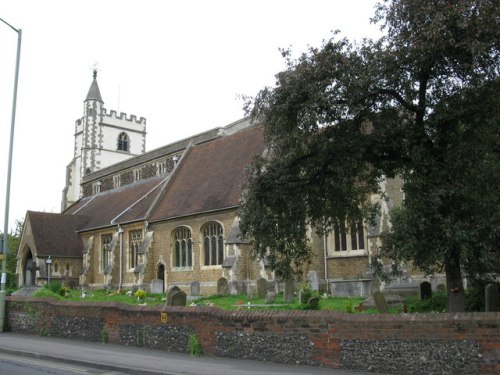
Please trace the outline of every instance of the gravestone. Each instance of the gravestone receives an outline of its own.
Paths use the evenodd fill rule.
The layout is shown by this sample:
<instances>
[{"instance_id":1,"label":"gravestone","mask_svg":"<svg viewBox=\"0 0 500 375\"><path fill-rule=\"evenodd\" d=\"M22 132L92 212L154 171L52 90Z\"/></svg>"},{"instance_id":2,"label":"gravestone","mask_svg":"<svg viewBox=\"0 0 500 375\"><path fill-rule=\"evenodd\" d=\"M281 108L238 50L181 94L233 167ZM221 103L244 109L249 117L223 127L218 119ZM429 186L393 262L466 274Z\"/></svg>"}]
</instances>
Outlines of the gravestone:
<instances>
[{"instance_id":1,"label":"gravestone","mask_svg":"<svg viewBox=\"0 0 500 375\"><path fill-rule=\"evenodd\" d=\"M276 298L276 293L272 291L268 291L266 295L266 304L273 304L275 302Z\"/></svg>"},{"instance_id":2,"label":"gravestone","mask_svg":"<svg viewBox=\"0 0 500 375\"><path fill-rule=\"evenodd\" d=\"M151 283L151 293L158 294L164 293L164 287L163 280L159 279L153 279Z\"/></svg>"},{"instance_id":3,"label":"gravestone","mask_svg":"<svg viewBox=\"0 0 500 375\"><path fill-rule=\"evenodd\" d=\"M498 311L498 289L496 284L491 283L486 286L485 291L485 312L493 312Z\"/></svg>"},{"instance_id":4,"label":"gravestone","mask_svg":"<svg viewBox=\"0 0 500 375\"><path fill-rule=\"evenodd\" d=\"M425 281L420 284L420 299L423 300L428 300L432 298L432 287L430 282Z\"/></svg>"},{"instance_id":5,"label":"gravestone","mask_svg":"<svg viewBox=\"0 0 500 375\"><path fill-rule=\"evenodd\" d=\"M228 281L226 278L222 277L217 281L217 294L220 296L224 296L229 295L229 290Z\"/></svg>"},{"instance_id":6,"label":"gravestone","mask_svg":"<svg viewBox=\"0 0 500 375\"><path fill-rule=\"evenodd\" d=\"M373 295L373 300L374 298L376 308L377 308L380 313L387 313L388 311L388 305L385 299L385 297L383 293L379 292L375 292Z\"/></svg>"},{"instance_id":7,"label":"gravestone","mask_svg":"<svg viewBox=\"0 0 500 375\"><path fill-rule=\"evenodd\" d=\"M258 298L265 298L268 290L268 284L267 280L263 278L259 278L257 281L257 292Z\"/></svg>"},{"instance_id":8,"label":"gravestone","mask_svg":"<svg viewBox=\"0 0 500 375\"><path fill-rule=\"evenodd\" d=\"M446 287L445 284L438 284L437 286L437 290L441 292L442 292L446 291Z\"/></svg>"},{"instance_id":9,"label":"gravestone","mask_svg":"<svg viewBox=\"0 0 500 375\"><path fill-rule=\"evenodd\" d=\"M186 304L187 296L185 292L181 291L177 291L173 293L171 297L171 305L169 306L186 306Z\"/></svg>"},{"instance_id":10,"label":"gravestone","mask_svg":"<svg viewBox=\"0 0 500 375\"><path fill-rule=\"evenodd\" d=\"M191 284L191 296L199 296L200 294L200 282L198 281L193 281Z\"/></svg>"},{"instance_id":11,"label":"gravestone","mask_svg":"<svg viewBox=\"0 0 500 375\"><path fill-rule=\"evenodd\" d=\"M293 303L294 299L294 291L295 287L294 282L293 280L288 280L285 282L284 291L284 299L285 303Z\"/></svg>"},{"instance_id":12,"label":"gravestone","mask_svg":"<svg viewBox=\"0 0 500 375\"><path fill-rule=\"evenodd\" d=\"M316 271L310 271L308 275L308 280L310 284L311 288L311 290L315 291L319 291L319 281L318 276Z\"/></svg>"},{"instance_id":13,"label":"gravestone","mask_svg":"<svg viewBox=\"0 0 500 375\"><path fill-rule=\"evenodd\" d=\"M171 306L172 296L177 292L181 291L181 289L177 286L173 286L171 287L170 287L167 295L166 304L167 306Z\"/></svg>"}]
</instances>

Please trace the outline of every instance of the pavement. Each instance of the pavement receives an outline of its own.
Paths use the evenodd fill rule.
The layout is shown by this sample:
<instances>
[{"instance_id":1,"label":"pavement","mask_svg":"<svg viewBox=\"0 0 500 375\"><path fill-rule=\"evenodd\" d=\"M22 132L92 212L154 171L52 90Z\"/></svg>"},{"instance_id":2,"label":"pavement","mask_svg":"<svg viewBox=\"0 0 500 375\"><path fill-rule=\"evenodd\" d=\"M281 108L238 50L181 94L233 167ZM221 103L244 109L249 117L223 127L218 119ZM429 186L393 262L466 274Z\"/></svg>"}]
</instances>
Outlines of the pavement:
<instances>
[{"instance_id":1,"label":"pavement","mask_svg":"<svg viewBox=\"0 0 500 375\"><path fill-rule=\"evenodd\" d=\"M196 357L181 353L173 353L164 351L106 343L94 342L52 337L46 337L8 332L0 333L0 352L36 358L63 362L69 364L81 365L103 370L123 372L129 374L152 375L248 375L252 374L269 375L299 374L306 375L373 375L373 372L364 372L317 367L288 365L265 362L206 356Z\"/></svg>"}]
</instances>

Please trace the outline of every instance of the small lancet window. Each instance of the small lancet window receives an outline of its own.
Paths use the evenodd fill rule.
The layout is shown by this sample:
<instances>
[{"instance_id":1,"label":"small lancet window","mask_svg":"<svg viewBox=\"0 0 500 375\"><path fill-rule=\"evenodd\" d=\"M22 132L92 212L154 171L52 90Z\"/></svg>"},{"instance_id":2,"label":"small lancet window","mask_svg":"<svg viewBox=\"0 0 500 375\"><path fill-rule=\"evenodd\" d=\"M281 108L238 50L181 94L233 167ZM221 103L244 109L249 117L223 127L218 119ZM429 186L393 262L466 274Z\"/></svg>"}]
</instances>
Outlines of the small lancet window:
<instances>
[{"instance_id":1,"label":"small lancet window","mask_svg":"<svg viewBox=\"0 0 500 375\"><path fill-rule=\"evenodd\" d=\"M127 152L129 151L130 143L128 135L125 133L120 133L120 134L118 137L118 145L117 147L118 151L123 151Z\"/></svg>"}]
</instances>

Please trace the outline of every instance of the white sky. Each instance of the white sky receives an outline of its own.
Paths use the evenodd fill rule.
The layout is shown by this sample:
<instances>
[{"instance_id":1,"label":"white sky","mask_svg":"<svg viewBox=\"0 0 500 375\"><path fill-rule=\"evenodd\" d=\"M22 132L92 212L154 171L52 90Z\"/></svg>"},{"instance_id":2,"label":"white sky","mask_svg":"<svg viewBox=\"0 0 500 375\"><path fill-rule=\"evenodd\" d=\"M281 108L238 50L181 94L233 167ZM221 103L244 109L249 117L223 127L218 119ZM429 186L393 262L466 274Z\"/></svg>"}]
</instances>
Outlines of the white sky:
<instances>
[{"instance_id":1,"label":"white sky","mask_svg":"<svg viewBox=\"0 0 500 375\"><path fill-rule=\"evenodd\" d=\"M309 46L320 46L322 41L330 38L332 30L339 29L342 35L352 40L380 36L378 26L368 22L374 11L375 0L193 0L185 1L147 0L139 1L117 0L1 0L0 17L23 32L12 173L9 228L13 229L15 220L23 219L27 210L59 212L67 165L73 158L75 121L83 116L83 103L92 80L92 67L97 61L99 65L98 82L105 107L147 118L147 151L212 128L226 125L243 117L243 104L238 95L254 95L265 86L274 86L274 75L286 67L278 49L291 46L296 57ZM5 24L0 23L0 232L4 229L5 194L17 34Z\"/></svg>"}]
</instances>

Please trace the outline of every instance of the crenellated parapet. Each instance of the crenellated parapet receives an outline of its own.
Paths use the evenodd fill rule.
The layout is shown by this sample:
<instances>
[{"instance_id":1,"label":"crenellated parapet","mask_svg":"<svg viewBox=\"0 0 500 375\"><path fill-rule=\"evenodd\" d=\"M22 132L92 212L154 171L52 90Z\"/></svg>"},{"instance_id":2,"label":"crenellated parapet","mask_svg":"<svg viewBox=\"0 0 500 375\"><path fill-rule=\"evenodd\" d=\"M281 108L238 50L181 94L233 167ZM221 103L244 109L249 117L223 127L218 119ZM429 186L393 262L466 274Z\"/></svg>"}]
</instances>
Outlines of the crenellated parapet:
<instances>
[{"instance_id":1,"label":"crenellated parapet","mask_svg":"<svg viewBox=\"0 0 500 375\"><path fill-rule=\"evenodd\" d=\"M146 118L142 117L142 116L138 118L136 115L131 115L128 117L126 113L122 112L118 113L117 111L113 110L108 110L104 108L104 116L106 116L118 120L132 122L143 125L146 125Z\"/></svg>"}]
</instances>

